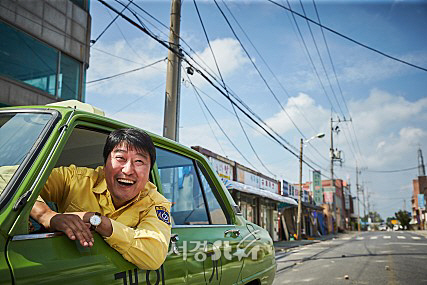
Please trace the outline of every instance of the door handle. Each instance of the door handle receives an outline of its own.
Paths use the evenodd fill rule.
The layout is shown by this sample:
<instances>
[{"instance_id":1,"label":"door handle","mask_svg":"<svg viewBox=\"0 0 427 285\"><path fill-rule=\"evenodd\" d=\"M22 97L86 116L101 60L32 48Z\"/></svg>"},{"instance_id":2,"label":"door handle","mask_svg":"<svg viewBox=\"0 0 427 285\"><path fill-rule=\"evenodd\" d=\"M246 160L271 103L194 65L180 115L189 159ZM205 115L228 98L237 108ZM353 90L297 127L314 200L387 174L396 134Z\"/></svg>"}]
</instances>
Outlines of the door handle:
<instances>
[{"instance_id":1,"label":"door handle","mask_svg":"<svg viewBox=\"0 0 427 285\"><path fill-rule=\"evenodd\" d=\"M224 233L224 237L228 236L226 235L230 233L231 233L232 237L235 238L239 237L240 235L240 230L236 229L228 229L230 230L226 230Z\"/></svg>"},{"instance_id":2,"label":"door handle","mask_svg":"<svg viewBox=\"0 0 427 285\"><path fill-rule=\"evenodd\" d=\"M172 246L172 250L174 254L179 255L179 253L178 248L176 244L179 240L179 238L178 234L172 234L170 240Z\"/></svg>"}]
</instances>

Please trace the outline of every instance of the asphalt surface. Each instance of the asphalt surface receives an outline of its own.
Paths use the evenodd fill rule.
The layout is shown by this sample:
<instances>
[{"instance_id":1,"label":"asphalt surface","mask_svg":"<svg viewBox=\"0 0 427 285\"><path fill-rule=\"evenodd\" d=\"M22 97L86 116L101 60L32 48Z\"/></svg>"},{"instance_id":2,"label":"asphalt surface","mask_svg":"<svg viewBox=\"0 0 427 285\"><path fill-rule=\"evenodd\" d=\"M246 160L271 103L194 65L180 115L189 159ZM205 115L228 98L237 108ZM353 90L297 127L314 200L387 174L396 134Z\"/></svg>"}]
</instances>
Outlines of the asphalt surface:
<instances>
[{"instance_id":1,"label":"asphalt surface","mask_svg":"<svg viewBox=\"0 0 427 285\"><path fill-rule=\"evenodd\" d=\"M410 232L406 231L386 232L369 232L342 234L323 241L303 241L298 243L286 242L276 244L276 260L278 265L274 285L285 284L372 284L376 285L387 284L427 284L427 232Z\"/></svg>"}]
</instances>

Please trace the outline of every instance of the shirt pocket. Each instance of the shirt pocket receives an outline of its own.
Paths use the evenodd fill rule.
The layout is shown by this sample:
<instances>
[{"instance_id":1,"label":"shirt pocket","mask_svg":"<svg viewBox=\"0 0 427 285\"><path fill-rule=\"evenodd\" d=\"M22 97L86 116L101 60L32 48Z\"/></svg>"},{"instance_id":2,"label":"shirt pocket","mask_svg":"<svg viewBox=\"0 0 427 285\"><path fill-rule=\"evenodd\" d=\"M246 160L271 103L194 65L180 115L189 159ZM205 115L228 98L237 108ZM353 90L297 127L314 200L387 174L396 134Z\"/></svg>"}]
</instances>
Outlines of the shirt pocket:
<instances>
[{"instance_id":1,"label":"shirt pocket","mask_svg":"<svg viewBox=\"0 0 427 285\"><path fill-rule=\"evenodd\" d=\"M69 205L66 207L65 212L82 212L91 211L95 211L95 209L90 210L86 209L83 209L83 207L79 205L78 204L76 201L71 201Z\"/></svg>"}]
</instances>

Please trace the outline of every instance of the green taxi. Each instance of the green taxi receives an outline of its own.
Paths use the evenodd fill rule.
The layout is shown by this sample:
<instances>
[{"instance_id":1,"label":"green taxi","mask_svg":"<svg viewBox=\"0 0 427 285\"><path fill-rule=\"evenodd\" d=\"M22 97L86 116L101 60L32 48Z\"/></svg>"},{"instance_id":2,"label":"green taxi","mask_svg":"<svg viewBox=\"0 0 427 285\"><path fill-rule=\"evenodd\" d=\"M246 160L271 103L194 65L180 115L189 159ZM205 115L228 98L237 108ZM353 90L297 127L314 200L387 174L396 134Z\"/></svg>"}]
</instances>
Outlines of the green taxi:
<instances>
[{"instance_id":1,"label":"green taxi","mask_svg":"<svg viewBox=\"0 0 427 285\"><path fill-rule=\"evenodd\" d=\"M272 284L275 275L276 267L273 243L267 231L245 220L233 199L207 161L200 153L167 139L150 133L157 149L157 159L149 178L164 196L172 202L171 214L172 232L168 255L162 266L156 270L143 270L128 262L104 241L100 235L93 231L95 242L92 248L82 247L79 242L70 240L62 232L48 232L29 217L30 211L39 193L53 168L73 164L78 166L95 167L103 164L102 151L108 133L117 128L133 127L126 124L103 116L101 111L85 103L64 101L62 106L33 106L0 108L0 284L121 284Z\"/></svg>"}]
</instances>

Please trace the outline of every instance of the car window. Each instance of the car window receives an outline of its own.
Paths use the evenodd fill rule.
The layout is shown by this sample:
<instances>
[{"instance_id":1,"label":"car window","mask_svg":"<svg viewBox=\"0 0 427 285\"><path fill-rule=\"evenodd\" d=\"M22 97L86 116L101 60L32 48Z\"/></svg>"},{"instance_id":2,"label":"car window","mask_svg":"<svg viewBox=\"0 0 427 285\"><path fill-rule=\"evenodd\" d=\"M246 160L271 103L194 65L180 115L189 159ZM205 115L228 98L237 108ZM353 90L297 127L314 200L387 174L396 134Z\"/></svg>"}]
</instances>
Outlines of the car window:
<instances>
[{"instance_id":1,"label":"car window","mask_svg":"<svg viewBox=\"0 0 427 285\"><path fill-rule=\"evenodd\" d=\"M197 162L197 167L199 170L201 180L208 204L208 208L211 219L212 224L227 224L227 220L226 216L223 211L219 202L218 203L219 197L214 196L217 192L211 190L215 187L210 184L211 180L207 178L208 176L205 168Z\"/></svg>"},{"instance_id":2,"label":"car window","mask_svg":"<svg viewBox=\"0 0 427 285\"><path fill-rule=\"evenodd\" d=\"M68 139L55 166L55 167L66 166L73 164L80 167L86 167L95 168L104 164L103 157L103 149L108 133L96 131L89 129L78 127L76 127Z\"/></svg>"},{"instance_id":3,"label":"car window","mask_svg":"<svg viewBox=\"0 0 427 285\"><path fill-rule=\"evenodd\" d=\"M192 159L183 156L169 151L158 148L156 159L164 195L168 200L172 202L171 213L174 225L186 225L209 224L209 220L204 196L198 176L196 167Z\"/></svg>"},{"instance_id":4,"label":"car window","mask_svg":"<svg viewBox=\"0 0 427 285\"><path fill-rule=\"evenodd\" d=\"M30 152L39 138L44 128L45 128L52 116L51 114L31 113L13 113L15 114L5 113L0 115L0 194L2 193L13 176L18 167L24 160Z\"/></svg>"}]
</instances>

